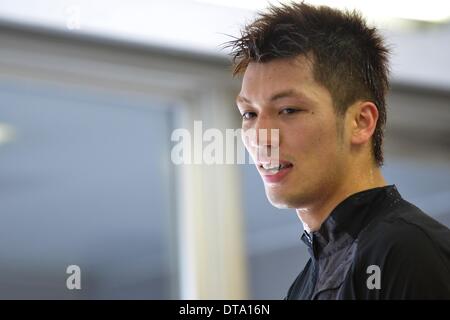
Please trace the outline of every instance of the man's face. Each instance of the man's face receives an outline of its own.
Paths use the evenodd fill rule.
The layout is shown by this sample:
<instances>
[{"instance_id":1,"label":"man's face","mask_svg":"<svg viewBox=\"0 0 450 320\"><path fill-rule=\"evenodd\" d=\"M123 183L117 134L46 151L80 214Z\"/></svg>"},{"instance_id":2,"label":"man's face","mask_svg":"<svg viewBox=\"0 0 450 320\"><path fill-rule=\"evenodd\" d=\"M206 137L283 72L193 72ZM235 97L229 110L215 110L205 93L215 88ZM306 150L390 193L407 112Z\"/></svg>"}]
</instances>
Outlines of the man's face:
<instances>
[{"instance_id":1,"label":"man's face","mask_svg":"<svg viewBox=\"0 0 450 320\"><path fill-rule=\"evenodd\" d=\"M345 134L341 134L337 128L337 117L334 110L331 94L326 88L315 81L310 63L302 55L296 58L276 59L266 63L250 63L244 75L241 91L237 99L238 109L243 116L242 125L244 134L249 129L266 129L269 134L271 129L279 129L279 163L285 168L268 170L263 167L270 167L273 158L260 156L265 153L269 155L277 141L269 139L264 142L256 138L244 139L244 143L255 162L258 170L263 179L267 197L274 206L282 208L300 208L305 207L326 196L336 188L344 176L348 151L345 142Z\"/></svg>"}]
</instances>

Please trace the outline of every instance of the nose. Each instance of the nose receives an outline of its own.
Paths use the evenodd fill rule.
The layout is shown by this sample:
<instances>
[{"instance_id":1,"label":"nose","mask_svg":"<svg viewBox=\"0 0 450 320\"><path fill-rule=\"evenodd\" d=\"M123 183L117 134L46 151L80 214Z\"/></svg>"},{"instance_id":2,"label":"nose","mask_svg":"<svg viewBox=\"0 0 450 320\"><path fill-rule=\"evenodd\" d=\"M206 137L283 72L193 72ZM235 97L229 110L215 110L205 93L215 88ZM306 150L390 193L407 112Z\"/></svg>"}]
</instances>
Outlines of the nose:
<instances>
[{"instance_id":1,"label":"nose","mask_svg":"<svg viewBox=\"0 0 450 320\"><path fill-rule=\"evenodd\" d=\"M257 156L258 161L262 163L271 163L271 157L278 153L279 143L280 142L279 135L279 130L270 118L260 115L255 121L254 126L251 128L246 130L246 137L248 140L246 145L249 146L253 154Z\"/></svg>"},{"instance_id":2,"label":"nose","mask_svg":"<svg viewBox=\"0 0 450 320\"><path fill-rule=\"evenodd\" d=\"M256 137L252 141L253 147L262 148L272 148L278 146L279 140L278 129L270 118L262 115L257 119L254 127L256 131Z\"/></svg>"}]
</instances>

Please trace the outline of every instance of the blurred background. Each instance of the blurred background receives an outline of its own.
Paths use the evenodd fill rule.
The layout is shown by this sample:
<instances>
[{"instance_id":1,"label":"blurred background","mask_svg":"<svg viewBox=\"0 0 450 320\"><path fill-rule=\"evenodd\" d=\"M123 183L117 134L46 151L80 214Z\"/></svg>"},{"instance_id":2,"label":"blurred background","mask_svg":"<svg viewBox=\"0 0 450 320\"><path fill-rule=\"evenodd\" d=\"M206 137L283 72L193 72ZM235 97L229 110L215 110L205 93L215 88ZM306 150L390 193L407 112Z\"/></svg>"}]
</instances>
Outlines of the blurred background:
<instances>
[{"instance_id":1,"label":"blurred background","mask_svg":"<svg viewBox=\"0 0 450 320\"><path fill-rule=\"evenodd\" d=\"M194 120L203 120L203 128L239 128L241 121L233 101L240 88L239 79L232 79L229 59L220 44L239 34L239 29L267 5L267 1L230 0L130 1L0 0L0 299L282 299L309 256L300 238L303 229L294 210L276 210L267 202L262 182L252 165L173 165L170 158L172 131L177 128L192 130ZM450 226L450 44L450 5L448 1L313 1L309 3L361 10L370 23L378 26L392 48L392 89L388 99L388 122L385 143L386 163L383 170L389 183L396 184L401 194L445 225ZM81 270L81 290L68 290L66 267L77 264Z\"/></svg>"}]
</instances>

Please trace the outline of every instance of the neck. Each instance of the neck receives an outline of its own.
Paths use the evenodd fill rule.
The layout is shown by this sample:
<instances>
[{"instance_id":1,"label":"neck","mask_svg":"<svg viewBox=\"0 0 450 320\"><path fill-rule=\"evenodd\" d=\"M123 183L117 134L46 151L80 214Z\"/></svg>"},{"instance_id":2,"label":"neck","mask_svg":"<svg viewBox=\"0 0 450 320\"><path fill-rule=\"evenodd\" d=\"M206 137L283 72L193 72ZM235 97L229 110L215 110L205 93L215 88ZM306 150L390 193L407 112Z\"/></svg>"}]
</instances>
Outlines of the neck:
<instances>
[{"instance_id":1,"label":"neck","mask_svg":"<svg viewBox=\"0 0 450 320\"><path fill-rule=\"evenodd\" d=\"M323 223L337 205L348 197L358 192L378 187L386 186L386 182L379 167L374 167L362 174L357 174L347 177L346 182L343 183L337 188L328 192L324 192L319 196L315 202L305 207L296 209L299 218L303 224L304 229L309 232L318 230Z\"/></svg>"}]
</instances>

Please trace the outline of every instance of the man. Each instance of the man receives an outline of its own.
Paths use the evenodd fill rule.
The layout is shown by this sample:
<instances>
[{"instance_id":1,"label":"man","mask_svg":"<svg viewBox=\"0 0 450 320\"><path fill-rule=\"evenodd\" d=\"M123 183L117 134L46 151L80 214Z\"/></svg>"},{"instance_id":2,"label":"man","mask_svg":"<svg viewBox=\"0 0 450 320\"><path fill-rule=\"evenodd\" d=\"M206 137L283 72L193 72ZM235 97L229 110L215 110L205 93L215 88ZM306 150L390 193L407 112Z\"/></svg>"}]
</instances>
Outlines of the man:
<instances>
[{"instance_id":1,"label":"man","mask_svg":"<svg viewBox=\"0 0 450 320\"><path fill-rule=\"evenodd\" d=\"M385 98L388 88L388 49L375 28L368 27L356 12L343 12L326 7L316 7L300 3L270 8L244 29L240 38L231 41L235 75L243 75L242 87L236 101L242 117L242 132L278 129L278 138L262 139L258 136L244 140L247 149L252 156L263 179L267 197L274 206L281 208L295 208L304 228L303 240L312 256L287 293L286 299L450 299L450 231L402 198L394 185L387 185L380 169L383 163L382 143L384 126L386 121Z\"/></svg>"}]
</instances>

